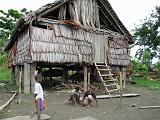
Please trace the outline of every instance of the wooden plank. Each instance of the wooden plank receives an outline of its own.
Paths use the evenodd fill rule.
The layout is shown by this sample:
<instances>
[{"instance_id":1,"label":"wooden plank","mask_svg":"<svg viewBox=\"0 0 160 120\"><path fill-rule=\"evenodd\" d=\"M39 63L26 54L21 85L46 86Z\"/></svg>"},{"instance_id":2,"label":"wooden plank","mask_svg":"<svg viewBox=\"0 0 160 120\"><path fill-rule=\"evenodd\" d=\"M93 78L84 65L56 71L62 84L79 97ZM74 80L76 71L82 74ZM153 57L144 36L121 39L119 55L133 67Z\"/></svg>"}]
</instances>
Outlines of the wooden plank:
<instances>
[{"instance_id":1,"label":"wooden plank","mask_svg":"<svg viewBox=\"0 0 160 120\"><path fill-rule=\"evenodd\" d=\"M116 95L98 95L97 98L100 99L114 98L119 98L121 96L118 94ZM138 94L129 93L127 94L122 94L122 97L136 97L140 95Z\"/></svg>"},{"instance_id":2,"label":"wooden plank","mask_svg":"<svg viewBox=\"0 0 160 120\"><path fill-rule=\"evenodd\" d=\"M140 109L151 109L160 108L160 106L140 106Z\"/></svg>"}]
</instances>

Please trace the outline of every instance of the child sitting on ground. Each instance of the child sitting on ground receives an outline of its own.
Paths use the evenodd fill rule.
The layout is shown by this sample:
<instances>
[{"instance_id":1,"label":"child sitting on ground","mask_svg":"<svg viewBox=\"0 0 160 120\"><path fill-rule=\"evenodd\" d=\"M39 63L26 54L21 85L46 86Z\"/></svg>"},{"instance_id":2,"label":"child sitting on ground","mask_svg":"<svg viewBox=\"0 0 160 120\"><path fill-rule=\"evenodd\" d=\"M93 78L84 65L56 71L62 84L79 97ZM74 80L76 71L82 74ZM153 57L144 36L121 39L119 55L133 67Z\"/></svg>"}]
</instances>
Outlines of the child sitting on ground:
<instances>
[{"instance_id":1,"label":"child sitting on ground","mask_svg":"<svg viewBox=\"0 0 160 120\"><path fill-rule=\"evenodd\" d=\"M76 86L71 92L69 101L71 101L76 105L80 103L80 87L78 86Z\"/></svg>"},{"instance_id":2,"label":"child sitting on ground","mask_svg":"<svg viewBox=\"0 0 160 120\"><path fill-rule=\"evenodd\" d=\"M96 101L96 107L98 107L98 100L94 91L93 92L93 88L89 85L88 86L88 90L85 92L81 103L83 106L90 107L90 106L93 101Z\"/></svg>"}]
</instances>

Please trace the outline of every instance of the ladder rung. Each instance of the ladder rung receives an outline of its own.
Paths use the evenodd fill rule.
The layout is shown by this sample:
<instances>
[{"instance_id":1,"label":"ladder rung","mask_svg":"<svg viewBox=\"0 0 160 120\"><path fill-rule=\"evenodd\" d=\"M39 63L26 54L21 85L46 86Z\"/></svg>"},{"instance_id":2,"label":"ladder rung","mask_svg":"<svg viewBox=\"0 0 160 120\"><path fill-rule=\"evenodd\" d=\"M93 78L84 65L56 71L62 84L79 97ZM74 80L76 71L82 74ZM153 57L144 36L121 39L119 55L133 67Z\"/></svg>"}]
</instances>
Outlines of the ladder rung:
<instances>
[{"instance_id":1,"label":"ladder rung","mask_svg":"<svg viewBox=\"0 0 160 120\"><path fill-rule=\"evenodd\" d=\"M104 65L97 65L97 64L94 66L101 67L107 67Z\"/></svg>"},{"instance_id":2,"label":"ladder rung","mask_svg":"<svg viewBox=\"0 0 160 120\"><path fill-rule=\"evenodd\" d=\"M108 92L112 92L120 90L118 89L111 89L113 90L109 90Z\"/></svg>"},{"instance_id":3,"label":"ladder rung","mask_svg":"<svg viewBox=\"0 0 160 120\"><path fill-rule=\"evenodd\" d=\"M100 77L111 76L114 74L105 74L103 75L99 75Z\"/></svg>"},{"instance_id":4,"label":"ladder rung","mask_svg":"<svg viewBox=\"0 0 160 120\"><path fill-rule=\"evenodd\" d=\"M96 64L105 64L105 62L96 62Z\"/></svg>"},{"instance_id":5,"label":"ladder rung","mask_svg":"<svg viewBox=\"0 0 160 120\"><path fill-rule=\"evenodd\" d=\"M100 71L110 71L112 69L97 69Z\"/></svg>"},{"instance_id":6,"label":"ladder rung","mask_svg":"<svg viewBox=\"0 0 160 120\"><path fill-rule=\"evenodd\" d=\"M104 82L116 82L114 80L108 79L109 80L104 80Z\"/></svg>"},{"instance_id":7,"label":"ladder rung","mask_svg":"<svg viewBox=\"0 0 160 120\"><path fill-rule=\"evenodd\" d=\"M117 84L112 84L108 85L105 85L105 87L113 86L117 86Z\"/></svg>"}]
</instances>

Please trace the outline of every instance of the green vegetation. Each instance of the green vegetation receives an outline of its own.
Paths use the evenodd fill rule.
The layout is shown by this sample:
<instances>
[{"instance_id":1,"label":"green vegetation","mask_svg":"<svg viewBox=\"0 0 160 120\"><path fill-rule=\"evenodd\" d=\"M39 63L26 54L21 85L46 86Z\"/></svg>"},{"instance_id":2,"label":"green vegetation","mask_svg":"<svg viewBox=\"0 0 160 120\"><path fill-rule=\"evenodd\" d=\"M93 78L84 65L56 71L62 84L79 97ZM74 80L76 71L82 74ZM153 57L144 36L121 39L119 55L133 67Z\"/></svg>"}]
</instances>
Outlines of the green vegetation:
<instances>
[{"instance_id":1,"label":"green vegetation","mask_svg":"<svg viewBox=\"0 0 160 120\"><path fill-rule=\"evenodd\" d=\"M157 80L147 80L142 78L138 78L133 80L135 83L136 81L136 86L146 87L150 89L156 89L160 90L160 79L159 81Z\"/></svg>"},{"instance_id":2,"label":"green vegetation","mask_svg":"<svg viewBox=\"0 0 160 120\"><path fill-rule=\"evenodd\" d=\"M0 81L4 81L9 80L9 68L8 70L7 66L6 62L7 58L6 54L0 54Z\"/></svg>"},{"instance_id":3,"label":"green vegetation","mask_svg":"<svg viewBox=\"0 0 160 120\"><path fill-rule=\"evenodd\" d=\"M7 11L0 10L0 52L2 52L4 47L8 42L10 40L11 32L15 26L17 21L23 16L31 12L32 11L29 11L25 8L23 8L23 9L19 11L14 9L10 9L6 12Z\"/></svg>"},{"instance_id":4,"label":"green vegetation","mask_svg":"<svg viewBox=\"0 0 160 120\"><path fill-rule=\"evenodd\" d=\"M143 55L144 60L149 60L149 61L153 59L154 58L159 58L160 60L160 36L159 31L160 33L159 29L160 25L160 6L157 6L154 12L152 12L152 14L147 18L145 18L143 23L139 25L135 28L135 34L134 32L135 40L136 38L135 44L141 46L139 50L137 51L136 56L139 59L143 59L141 58ZM145 59L144 54L144 52L146 52L145 55L145 56L150 59Z\"/></svg>"}]
</instances>

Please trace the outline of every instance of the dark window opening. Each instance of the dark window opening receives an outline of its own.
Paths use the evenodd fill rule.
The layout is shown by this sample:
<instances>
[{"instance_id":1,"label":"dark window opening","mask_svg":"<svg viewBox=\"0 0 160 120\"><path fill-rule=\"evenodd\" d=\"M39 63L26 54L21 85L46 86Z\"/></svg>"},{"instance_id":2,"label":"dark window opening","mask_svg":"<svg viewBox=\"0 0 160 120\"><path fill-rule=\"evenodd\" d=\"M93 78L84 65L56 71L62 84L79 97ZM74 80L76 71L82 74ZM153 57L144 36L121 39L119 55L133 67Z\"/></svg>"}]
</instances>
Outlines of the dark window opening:
<instances>
[{"instance_id":1,"label":"dark window opening","mask_svg":"<svg viewBox=\"0 0 160 120\"><path fill-rule=\"evenodd\" d=\"M50 12L46 15L43 17L51 19L58 20L58 17L60 8L55 9L54 11Z\"/></svg>"}]
</instances>

